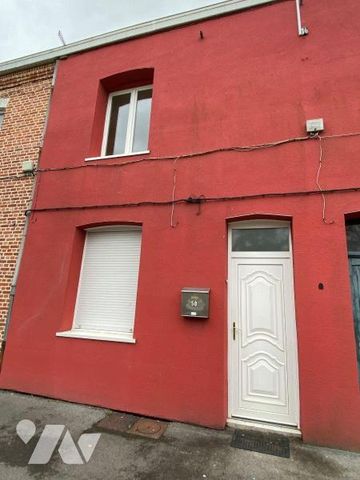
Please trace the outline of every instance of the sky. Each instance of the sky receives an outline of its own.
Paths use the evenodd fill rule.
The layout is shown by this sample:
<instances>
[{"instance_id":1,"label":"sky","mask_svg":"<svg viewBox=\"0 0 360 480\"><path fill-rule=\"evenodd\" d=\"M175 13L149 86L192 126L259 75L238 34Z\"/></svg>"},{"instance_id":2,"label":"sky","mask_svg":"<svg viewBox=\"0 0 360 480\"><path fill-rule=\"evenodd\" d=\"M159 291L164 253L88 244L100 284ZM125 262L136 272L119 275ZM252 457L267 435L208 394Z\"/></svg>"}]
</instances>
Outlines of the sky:
<instances>
[{"instance_id":1,"label":"sky","mask_svg":"<svg viewBox=\"0 0 360 480\"><path fill-rule=\"evenodd\" d=\"M57 33L60 29L67 44L78 40L164 16L217 3L221 0L0 0L0 62L63 45Z\"/></svg>"}]
</instances>

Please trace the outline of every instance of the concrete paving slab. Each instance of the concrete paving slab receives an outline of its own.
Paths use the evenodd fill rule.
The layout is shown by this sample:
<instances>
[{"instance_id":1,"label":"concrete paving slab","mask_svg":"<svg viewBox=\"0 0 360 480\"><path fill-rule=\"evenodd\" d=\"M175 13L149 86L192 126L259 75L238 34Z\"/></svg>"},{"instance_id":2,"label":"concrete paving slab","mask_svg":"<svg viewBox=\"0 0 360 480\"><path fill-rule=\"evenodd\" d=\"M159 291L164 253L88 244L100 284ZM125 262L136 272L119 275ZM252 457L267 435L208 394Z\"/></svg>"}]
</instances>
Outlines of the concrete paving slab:
<instances>
[{"instance_id":1,"label":"concrete paving slab","mask_svg":"<svg viewBox=\"0 0 360 480\"><path fill-rule=\"evenodd\" d=\"M101 435L87 464L83 455L83 464L73 465L64 463L58 449L68 429L81 456L82 451L77 442L82 434L97 433L96 424L108 414L109 410L10 392L0 391L0 478L10 480L35 479L58 480L82 479L91 480L180 480L184 479L215 480L221 479L232 480L360 480L360 454L304 445L299 439L291 438L291 458L287 459L234 448L230 446L233 430L218 431L169 421L165 434L158 440L131 435L125 432L115 433L99 431ZM62 435L55 444L53 453L49 462L44 465L28 464L45 426L50 424L65 425ZM16 434L16 426L22 419L28 419L36 425L36 434L25 444ZM90 437L85 437L85 443L91 444ZM84 446L84 442L80 441L80 446Z\"/></svg>"}]
</instances>

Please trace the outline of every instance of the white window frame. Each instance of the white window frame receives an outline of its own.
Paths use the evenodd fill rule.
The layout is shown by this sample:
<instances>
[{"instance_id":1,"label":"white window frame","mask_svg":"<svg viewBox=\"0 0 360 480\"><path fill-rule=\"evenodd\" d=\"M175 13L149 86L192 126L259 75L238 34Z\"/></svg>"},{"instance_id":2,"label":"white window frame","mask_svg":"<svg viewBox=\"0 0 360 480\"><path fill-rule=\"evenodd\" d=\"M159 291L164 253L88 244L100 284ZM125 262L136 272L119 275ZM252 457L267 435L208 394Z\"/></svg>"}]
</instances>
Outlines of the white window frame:
<instances>
[{"instance_id":1,"label":"white window frame","mask_svg":"<svg viewBox=\"0 0 360 480\"><path fill-rule=\"evenodd\" d=\"M0 97L0 114L1 118L0 123L0 129L2 128L4 121L5 117L5 113L9 100L10 99L2 97L1 99Z\"/></svg>"},{"instance_id":2,"label":"white window frame","mask_svg":"<svg viewBox=\"0 0 360 480\"><path fill-rule=\"evenodd\" d=\"M128 333L124 332L92 330L78 327L77 324L77 313L79 297L79 294L85 258L86 245L87 237L85 237L80 272L79 281L77 289L77 295L73 318L73 321L71 329L66 331L56 332L57 337L100 340L135 344L136 340L134 337L134 327ZM115 225L117 226L99 227L95 227L84 230L87 232L95 232L99 231L103 232L136 231L142 232L142 227L134 225ZM136 304L135 306L133 327L135 323L136 311ZM140 248L140 264L141 262L141 246Z\"/></svg>"},{"instance_id":3,"label":"white window frame","mask_svg":"<svg viewBox=\"0 0 360 480\"><path fill-rule=\"evenodd\" d=\"M132 151L135 129L136 110L137 110L138 93L142 91L153 90L153 85L148 85L125 90L116 91L109 94L106 113L101 153L101 158L121 157L124 156L136 155L149 153L149 149L138 152ZM108 140L112 103L113 98L120 95L125 95L127 94L131 94L130 100L129 111L126 136L124 153L120 154L106 155L106 151ZM98 157L94 157L86 159L88 160L100 158Z\"/></svg>"}]
</instances>

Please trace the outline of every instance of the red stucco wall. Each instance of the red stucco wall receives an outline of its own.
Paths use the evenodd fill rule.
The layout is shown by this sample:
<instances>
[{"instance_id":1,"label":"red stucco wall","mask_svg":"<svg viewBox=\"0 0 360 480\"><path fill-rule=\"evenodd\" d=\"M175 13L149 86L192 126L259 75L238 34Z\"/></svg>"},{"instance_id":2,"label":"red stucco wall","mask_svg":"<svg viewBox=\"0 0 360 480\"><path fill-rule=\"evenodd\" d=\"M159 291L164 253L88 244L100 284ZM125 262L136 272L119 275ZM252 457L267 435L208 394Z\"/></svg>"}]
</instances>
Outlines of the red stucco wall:
<instances>
[{"instance_id":1,"label":"red stucco wall","mask_svg":"<svg viewBox=\"0 0 360 480\"><path fill-rule=\"evenodd\" d=\"M320 195L280 197L204 203L199 211L197 205L179 204L175 209L176 228L170 228L171 206L149 206L32 213L0 382L0 387L216 427L224 426L227 415L227 221L255 215L292 218L295 288L299 357L301 428L306 442L360 450L360 403L344 222L345 214L360 211L359 192L328 194L326 215L334 224L327 225L322 222L322 203ZM77 55L60 61L45 145L40 163L41 168L84 165L84 158L96 151L97 134L102 127L100 80L128 70L154 68L154 91L150 138L151 156L177 155L222 147L269 142L304 135L305 119L324 117L327 135L360 131L359 27L360 7L356 0L334 1L305 2L301 12L311 34L304 39L297 36L294 2L287 1ZM81 226L108 222L142 224L143 233L135 327L136 345L55 337L55 332L71 326L82 248ZM248 153L224 152L177 161L176 199L193 195L211 197L316 190L315 180L319 162L319 140L311 140ZM163 161L116 168L84 168L68 171L42 173L38 176L35 208L172 200L174 161ZM324 140L323 188L360 187L360 136ZM180 289L189 285L211 287L211 314L206 321L185 320L179 316ZM125 159L104 161L119 164Z\"/></svg>"}]
</instances>

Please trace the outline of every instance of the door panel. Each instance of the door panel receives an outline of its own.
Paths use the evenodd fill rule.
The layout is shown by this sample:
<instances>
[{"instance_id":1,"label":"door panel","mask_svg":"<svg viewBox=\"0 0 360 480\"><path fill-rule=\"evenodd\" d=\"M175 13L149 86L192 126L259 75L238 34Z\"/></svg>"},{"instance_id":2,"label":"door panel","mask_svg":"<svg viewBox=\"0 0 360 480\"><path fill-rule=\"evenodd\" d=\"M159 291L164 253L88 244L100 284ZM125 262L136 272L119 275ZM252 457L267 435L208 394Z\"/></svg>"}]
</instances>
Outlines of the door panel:
<instances>
[{"instance_id":1,"label":"door panel","mask_svg":"<svg viewBox=\"0 0 360 480\"><path fill-rule=\"evenodd\" d=\"M232 265L231 308L236 335L232 337L233 345L232 365L233 378L231 396L232 400L232 416L264 421L293 425L298 425L298 393L297 370L296 337L291 262L290 258L234 258L230 261Z\"/></svg>"}]
</instances>

